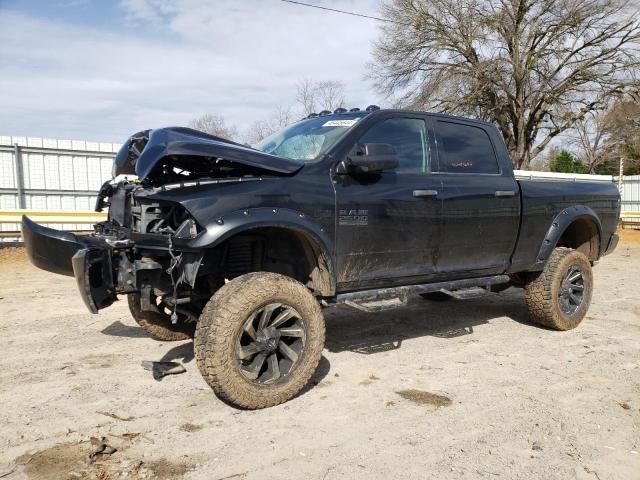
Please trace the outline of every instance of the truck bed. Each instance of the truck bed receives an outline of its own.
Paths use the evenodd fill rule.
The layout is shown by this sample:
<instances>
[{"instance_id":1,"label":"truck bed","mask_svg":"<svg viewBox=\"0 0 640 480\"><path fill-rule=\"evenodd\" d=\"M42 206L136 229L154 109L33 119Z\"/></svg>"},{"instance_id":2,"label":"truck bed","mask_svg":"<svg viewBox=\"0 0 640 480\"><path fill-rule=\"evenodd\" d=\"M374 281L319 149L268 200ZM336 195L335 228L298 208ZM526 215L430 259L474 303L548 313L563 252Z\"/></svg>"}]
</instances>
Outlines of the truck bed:
<instances>
[{"instance_id":1,"label":"truck bed","mask_svg":"<svg viewBox=\"0 0 640 480\"><path fill-rule=\"evenodd\" d=\"M522 205L521 224L517 243L512 257L511 272L528 269L536 263L536 256L539 250L541 241L547 233L554 220L565 209L580 206L587 207L595 212L600 220L600 236L599 255L603 254L609 239L616 230L619 213L619 193L615 183L593 182L580 182L560 180L538 179L517 179L520 191Z\"/></svg>"}]
</instances>

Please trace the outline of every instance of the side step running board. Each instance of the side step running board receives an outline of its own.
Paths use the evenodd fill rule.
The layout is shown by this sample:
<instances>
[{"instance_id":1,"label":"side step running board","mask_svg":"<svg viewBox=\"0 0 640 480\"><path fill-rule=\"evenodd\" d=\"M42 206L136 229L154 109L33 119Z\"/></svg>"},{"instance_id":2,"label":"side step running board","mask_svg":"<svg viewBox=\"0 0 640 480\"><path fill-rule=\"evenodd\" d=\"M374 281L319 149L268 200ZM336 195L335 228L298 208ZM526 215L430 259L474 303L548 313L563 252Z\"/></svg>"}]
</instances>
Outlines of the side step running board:
<instances>
[{"instance_id":1,"label":"side step running board","mask_svg":"<svg viewBox=\"0 0 640 480\"><path fill-rule=\"evenodd\" d=\"M346 303L352 305L364 302L374 302L387 300L396 298L405 303L407 297L421 294L442 291L457 298L471 298L471 296L461 295L455 296L454 290L469 289L477 287L487 290L492 285L509 283L510 279L509 275L497 275L484 277L433 283L403 286L379 289L366 290L340 294L326 301L331 304ZM480 292L474 288L474 293Z\"/></svg>"},{"instance_id":2,"label":"side step running board","mask_svg":"<svg viewBox=\"0 0 640 480\"><path fill-rule=\"evenodd\" d=\"M456 299L460 300L464 300L482 297L490 293L490 286L480 286L476 287L465 288L456 290L451 290L441 289L440 291Z\"/></svg>"},{"instance_id":3,"label":"side step running board","mask_svg":"<svg viewBox=\"0 0 640 480\"><path fill-rule=\"evenodd\" d=\"M376 300L356 302L349 300L344 301L344 304L356 309L366 312L375 312L393 309L407 305L407 298L401 299L396 297L391 299Z\"/></svg>"}]
</instances>

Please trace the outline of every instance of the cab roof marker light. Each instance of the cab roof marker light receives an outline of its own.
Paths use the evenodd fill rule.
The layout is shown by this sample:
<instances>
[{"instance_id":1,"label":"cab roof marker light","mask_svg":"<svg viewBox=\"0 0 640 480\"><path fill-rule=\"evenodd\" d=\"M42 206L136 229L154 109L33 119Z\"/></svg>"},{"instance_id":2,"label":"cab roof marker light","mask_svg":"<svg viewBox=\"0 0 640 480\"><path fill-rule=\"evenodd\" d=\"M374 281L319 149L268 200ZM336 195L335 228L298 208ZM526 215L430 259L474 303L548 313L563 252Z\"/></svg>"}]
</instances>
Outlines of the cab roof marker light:
<instances>
[{"instance_id":1,"label":"cab roof marker light","mask_svg":"<svg viewBox=\"0 0 640 480\"><path fill-rule=\"evenodd\" d=\"M369 105L366 109L367 112L370 112L380 110L380 107L376 105Z\"/></svg>"},{"instance_id":2,"label":"cab roof marker light","mask_svg":"<svg viewBox=\"0 0 640 480\"><path fill-rule=\"evenodd\" d=\"M311 118L315 118L319 116L317 113L310 113L306 118L310 119Z\"/></svg>"},{"instance_id":3,"label":"cab roof marker light","mask_svg":"<svg viewBox=\"0 0 640 480\"><path fill-rule=\"evenodd\" d=\"M347 111L347 109L341 107L334 109L334 114L339 114L346 113Z\"/></svg>"},{"instance_id":4,"label":"cab roof marker light","mask_svg":"<svg viewBox=\"0 0 640 480\"><path fill-rule=\"evenodd\" d=\"M319 116L323 116L330 115L331 113L331 111L327 110L322 110L319 114Z\"/></svg>"},{"instance_id":5,"label":"cab roof marker light","mask_svg":"<svg viewBox=\"0 0 640 480\"><path fill-rule=\"evenodd\" d=\"M359 112L360 110L360 108L356 107L352 108L348 111L351 112Z\"/></svg>"}]
</instances>

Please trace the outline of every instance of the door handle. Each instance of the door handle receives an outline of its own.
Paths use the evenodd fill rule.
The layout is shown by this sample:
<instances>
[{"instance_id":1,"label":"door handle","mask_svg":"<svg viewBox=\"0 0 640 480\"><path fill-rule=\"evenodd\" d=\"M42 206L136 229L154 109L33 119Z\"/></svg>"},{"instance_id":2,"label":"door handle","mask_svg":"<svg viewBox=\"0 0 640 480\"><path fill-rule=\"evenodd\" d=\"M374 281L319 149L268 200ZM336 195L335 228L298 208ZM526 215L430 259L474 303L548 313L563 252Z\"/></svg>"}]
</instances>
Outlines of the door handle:
<instances>
[{"instance_id":1,"label":"door handle","mask_svg":"<svg viewBox=\"0 0 640 480\"><path fill-rule=\"evenodd\" d=\"M495 197L514 197L515 195L515 191L511 190L497 190L499 191L495 191Z\"/></svg>"},{"instance_id":2,"label":"door handle","mask_svg":"<svg viewBox=\"0 0 640 480\"><path fill-rule=\"evenodd\" d=\"M416 197L435 197L439 194L437 190L413 190L413 196Z\"/></svg>"}]
</instances>

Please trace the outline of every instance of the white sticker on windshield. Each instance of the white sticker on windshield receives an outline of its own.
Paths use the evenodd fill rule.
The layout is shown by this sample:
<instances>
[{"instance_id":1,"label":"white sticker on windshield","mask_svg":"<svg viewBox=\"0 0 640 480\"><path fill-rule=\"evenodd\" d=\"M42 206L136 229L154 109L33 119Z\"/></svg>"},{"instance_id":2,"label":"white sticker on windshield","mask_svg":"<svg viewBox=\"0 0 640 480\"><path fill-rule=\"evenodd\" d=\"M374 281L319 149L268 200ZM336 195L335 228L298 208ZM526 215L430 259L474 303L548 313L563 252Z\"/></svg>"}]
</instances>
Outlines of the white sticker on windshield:
<instances>
[{"instance_id":1,"label":"white sticker on windshield","mask_svg":"<svg viewBox=\"0 0 640 480\"><path fill-rule=\"evenodd\" d=\"M342 127L347 128L352 126L359 120L357 117L356 119L342 120L331 120L326 122L321 126L326 127Z\"/></svg>"}]
</instances>

